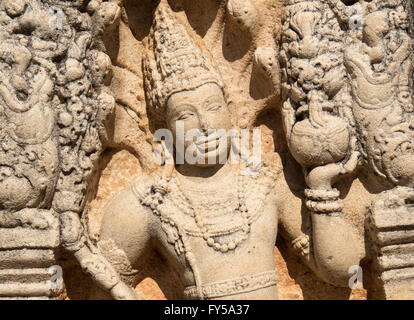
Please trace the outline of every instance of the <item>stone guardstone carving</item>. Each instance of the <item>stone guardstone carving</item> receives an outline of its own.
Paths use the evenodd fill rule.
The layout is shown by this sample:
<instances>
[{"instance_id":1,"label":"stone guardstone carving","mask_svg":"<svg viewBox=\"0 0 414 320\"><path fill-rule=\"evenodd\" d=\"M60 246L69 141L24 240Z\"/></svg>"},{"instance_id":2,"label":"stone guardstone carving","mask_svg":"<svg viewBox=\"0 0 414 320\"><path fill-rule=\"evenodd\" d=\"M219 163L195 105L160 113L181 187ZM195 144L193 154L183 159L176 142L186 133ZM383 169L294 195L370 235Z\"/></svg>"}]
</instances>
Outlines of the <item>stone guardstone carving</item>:
<instances>
[{"instance_id":1,"label":"stone guardstone carving","mask_svg":"<svg viewBox=\"0 0 414 320\"><path fill-rule=\"evenodd\" d=\"M404 187L400 187L379 194L377 199L372 204L369 217L370 235L372 239L376 256L375 263L373 271L378 273L377 285L382 291L382 295L387 299L412 299L413 295L413 237L412 233L413 217L413 210L412 206L413 192L412 188Z\"/></svg>"},{"instance_id":2,"label":"stone guardstone carving","mask_svg":"<svg viewBox=\"0 0 414 320\"><path fill-rule=\"evenodd\" d=\"M412 28L410 31L409 14L412 18L412 3L408 1L372 1L353 5L362 14L363 26L350 33L346 42L348 47L344 52L344 61L350 81L350 88L352 99L352 107L361 148L364 152L364 159L377 175L393 188L378 195L378 199L374 200L371 207L369 225L375 250L375 270L378 274L378 282L383 292L383 296L388 299L412 299L414 295L411 256L413 252L411 248L413 240L409 236L411 227L412 205L413 169L414 154L412 146L413 129L412 125L413 113L412 79L413 55ZM343 19L347 19L347 12L342 13ZM336 8L339 16L342 8Z\"/></svg>"},{"instance_id":3,"label":"stone guardstone carving","mask_svg":"<svg viewBox=\"0 0 414 320\"><path fill-rule=\"evenodd\" d=\"M80 218L91 175L107 137L106 129L114 108L114 100L107 85L111 75L111 61L103 51L102 35L105 29L117 23L119 16L119 7L113 3L97 1L21 0L5 0L0 3L0 170L0 298L42 298L57 297L62 292L61 275L55 259L56 249L61 246L74 253L83 268L104 287L113 292L115 297L124 298L131 294L129 288L125 289L116 272L97 250L87 243Z\"/></svg>"},{"instance_id":4,"label":"stone guardstone carving","mask_svg":"<svg viewBox=\"0 0 414 320\"><path fill-rule=\"evenodd\" d=\"M275 8L280 2L240 0L206 1L208 16L194 14L198 7L179 0L148 3L98 0L1 0L0 5L0 299L64 299L59 260L61 248L74 255L80 266L95 282L115 299L140 299L140 295L134 291L134 277L154 252L158 252L176 274L188 299L278 299L278 282L274 256L275 239L279 233L303 262L322 280L339 287L350 287L350 267L359 266L363 257L382 299L410 299L414 297L413 194L414 172L412 74L414 18L412 2L406 0L288 0L283 3L284 16L281 22L269 24L259 8ZM131 186L114 198L102 214L103 220L99 237L91 237L87 229L85 209L88 196L94 191L90 181L99 174L103 151L110 147L135 148L116 140L115 97L130 117L136 120L145 140L151 138L152 129L170 129L173 145L161 140L158 150L164 161L159 168L149 163ZM255 157L236 145L240 129L253 128L264 111L270 112L284 132L285 141L275 141L281 154L257 165ZM359 186L369 197L366 211L357 212L366 218L365 229L357 231L346 218L349 208L345 184L359 180L364 174L372 185ZM281 160L285 143L287 151L301 167L304 181L295 191L282 168L296 162ZM123 83L132 82L141 90L134 101L130 83L124 88L111 79L114 72L124 75ZM137 156L148 162L150 146L140 141ZM127 11L134 7L154 10L140 16L141 22ZM199 132L193 145L178 133L188 134L194 128ZM125 49L141 51L136 60L125 58ZM128 47L119 45L130 33L137 41ZM202 155L193 163L186 158L196 150ZM236 46L226 38L243 34ZM216 133L221 129L232 133L223 140ZM206 27L199 28L196 16L203 17ZM223 43L210 49L212 39L221 39ZM183 23L183 10L188 12L188 23ZM119 27L121 18L131 28ZM365 254L361 248L361 238L365 238ZM114 34L120 39L107 39ZM143 107L133 105L139 100Z\"/></svg>"},{"instance_id":5,"label":"stone guardstone carving","mask_svg":"<svg viewBox=\"0 0 414 320\"><path fill-rule=\"evenodd\" d=\"M218 142L212 152L208 150L208 144L217 141L217 134L211 131L219 129L229 130L234 126L227 102L226 86L210 54L199 38L188 31L175 17L167 2L162 0L155 11L143 62L144 84L150 116L155 118L172 132L175 148L169 147L164 143L165 164L160 170L140 177L130 189L120 193L107 209L104 217L98 246L108 259L116 265L120 274L128 275L144 263L150 252L157 250L168 261L183 283L185 296L190 299L274 299L278 298L277 281L274 260L274 247L279 223L283 226L286 236L306 263L321 277L332 284L348 287L348 268L358 264L361 254L356 243L355 232L341 216L341 205L338 200L339 194L336 190L322 191L316 188L307 190L308 201L312 216L312 229L307 233L302 232L295 219L286 218L288 211L294 217L300 216L302 201L292 195L280 171L273 170L269 167L253 168L243 163L235 164L230 161L230 143ZM176 129L181 121L185 133L194 128L203 132L196 143L203 157L217 159L224 157L224 163L191 164L181 153L183 164L175 163L180 144L184 145L184 153L188 153L191 144L178 135ZM264 61L268 50L261 48L256 56L258 62ZM352 168L356 159L353 155L346 166ZM328 184L330 178L318 177L321 183Z\"/></svg>"},{"instance_id":6,"label":"stone guardstone carving","mask_svg":"<svg viewBox=\"0 0 414 320\"><path fill-rule=\"evenodd\" d=\"M339 0L313 1L291 0L286 8L286 18L284 22L280 60L282 66L283 98L283 116L287 140L293 156L303 167L308 185L311 189L319 189L318 193L327 195L331 191L331 185L321 185L317 182L319 177L329 175L331 171L349 173L358 163L368 168L384 189L372 203L367 224L373 248L373 270L383 298L413 298L411 246L412 241L410 237L412 209L413 166L414 156L412 145L413 128L412 123L413 108L412 89L412 41L409 18L412 13L411 1L343 1ZM315 207L311 202L307 202L307 207ZM322 169L313 167L323 165Z\"/></svg>"}]
</instances>

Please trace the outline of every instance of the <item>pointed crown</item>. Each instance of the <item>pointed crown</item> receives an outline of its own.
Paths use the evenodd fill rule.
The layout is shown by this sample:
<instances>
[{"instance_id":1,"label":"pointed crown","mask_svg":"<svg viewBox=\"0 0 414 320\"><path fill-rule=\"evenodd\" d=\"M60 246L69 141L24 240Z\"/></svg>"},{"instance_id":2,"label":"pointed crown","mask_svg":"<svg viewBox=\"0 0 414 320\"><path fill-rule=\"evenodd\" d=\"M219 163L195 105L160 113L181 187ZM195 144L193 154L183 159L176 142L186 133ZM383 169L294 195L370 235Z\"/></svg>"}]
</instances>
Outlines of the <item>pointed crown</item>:
<instances>
[{"instance_id":1,"label":"pointed crown","mask_svg":"<svg viewBox=\"0 0 414 320\"><path fill-rule=\"evenodd\" d=\"M175 19L171 9L162 0L155 12L152 26L149 37L149 49L143 59L143 63L144 83L146 91L147 99L150 104L150 108L157 113L165 114L165 107L169 97L173 94L178 92L195 89L206 83L216 83L219 87L223 89L223 82L220 74L215 67L211 57L207 50L203 50L187 32L182 24Z\"/></svg>"}]
</instances>

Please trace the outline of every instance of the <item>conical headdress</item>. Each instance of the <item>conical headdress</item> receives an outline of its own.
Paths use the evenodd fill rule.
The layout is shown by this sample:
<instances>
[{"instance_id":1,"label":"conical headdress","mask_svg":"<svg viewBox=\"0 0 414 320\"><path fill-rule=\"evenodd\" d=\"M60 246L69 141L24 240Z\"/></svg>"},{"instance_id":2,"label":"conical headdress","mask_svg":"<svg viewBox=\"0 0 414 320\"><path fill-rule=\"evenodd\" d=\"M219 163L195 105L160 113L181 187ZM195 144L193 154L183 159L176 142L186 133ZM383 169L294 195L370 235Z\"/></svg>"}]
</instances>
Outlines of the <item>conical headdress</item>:
<instances>
[{"instance_id":1,"label":"conical headdress","mask_svg":"<svg viewBox=\"0 0 414 320\"><path fill-rule=\"evenodd\" d=\"M215 67L211 57L207 51L200 48L187 32L184 27L175 19L171 10L162 0L155 12L152 28L149 37L149 47L146 55L143 60L144 83L148 100L152 109L158 113L164 113L167 100L172 94L186 90L192 90L206 83L215 83L221 88L223 88L223 82L221 76Z\"/></svg>"}]
</instances>

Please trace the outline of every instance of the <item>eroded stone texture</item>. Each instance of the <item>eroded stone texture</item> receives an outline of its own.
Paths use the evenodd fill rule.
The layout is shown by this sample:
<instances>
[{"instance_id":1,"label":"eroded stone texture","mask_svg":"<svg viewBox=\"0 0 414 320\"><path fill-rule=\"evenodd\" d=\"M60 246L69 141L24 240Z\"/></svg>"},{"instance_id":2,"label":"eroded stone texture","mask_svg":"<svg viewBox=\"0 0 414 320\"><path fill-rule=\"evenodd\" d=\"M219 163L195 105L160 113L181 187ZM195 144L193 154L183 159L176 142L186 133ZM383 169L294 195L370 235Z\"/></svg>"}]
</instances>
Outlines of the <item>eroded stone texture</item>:
<instances>
[{"instance_id":1,"label":"eroded stone texture","mask_svg":"<svg viewBox=\"0 0 414 320\"><path fill-rule=\"evenodd\" d=\"M130 284L134 284L134 275L146 270L142 265L155 248L167 260L183 286L186 298L277 298L274 256L274 247L278 223L283 234L307 264L326 280L340 286L348 286L348 266L359 263L360 251L351 226L337 214L314 216L312 223L306 215L302 232L301 199L294 196L282 178L280 158L272 151L255 177L243 174L243 165L226 164L222 167L173 166L167 162L161 170L144 171L132 186L119 194L106 209L98 245L107 258L114 265ZM188 119L180 109L184 101L196 108L199 125L214 128L230 129L234 126L251 127L258 117L251 110L238 117L240 109L232 100L242 98L247 92L236 92L251 80L238 84L224 82L229 56L216 58L227 61L219 65L211 55L212 51L219 55L221 50L207 49L208 39L201 39L178 13L189 4L170 4L163 0L159 5L149 8L142 4L140 8L153 16L142 45L143 56L143 80L151 132L163 125L174 131L177 119ZM244 3L229 2L218 8L225 16L225 22L232 34L248 31L252 38L246 45L244 63L234 60L234 66L239 70L251 66L257 82L268 83L269 89L262 99L252 99L251 105L259 113L278 99L277 88L279 84L274 35L264 36L255 7L247 1ZM318 227L324 230L326 236L335 231L338 241L327 241L316 232ZM274 144L264 135L263 144L271 151ZM201 108L214 108L215 112L208 116ZM334 263L323 264L327 254ZM226 40L226 34L219 34L215 38ZM136 112L138 120L145 124L142 115ZM130 25L135 33L140 26ZM219 154L229 152L219 148ZM309 223L318 226L313 231ZM187 126L192 126L191 116ZM288 214L291 209L295 214Z\"/></svg>"},{"instance_id":2,"label":"eroded stone texture","mask_svg":"<svg viewBox=\"0 0 414 320\"><path fill-rule=\"evenodd\" d=\"M321 299L412 298L412 161L412 50L410 2L401 0L346 1L268 0L141 1L129 0L103 1L5 0L0 3L0 174L0 298L143 299L276 299ZM174 163L177 150L153 140L158 128L176 129L178 119L184 122L186 132L190 127L205 130L198 148L216 139L207 129L261 129L261 163L244 153L243 163L206 166ZM50 266L57 264L64 268L64 291L50 284ZM362 266L364 289L350 290L350 277ZM229 151L220 141L217 153L229 157ZM154 150L166 157L161 164L154 162ZM173 136L176 147L181 137Z\"/></svg>"},{"instance_id":3,"label":"eroded stone texture","mask_svg":"<svg viewBox=\"0 0 414 320\"><path fill-rule=\"evenodd\" d=\"M119 7L113 3L94 1L5 1L0 3L0 62L1 78L0 91L1 137L2 142L0 151L1 173L1 208L0 251L10 259L0 282L0 296L5 297L46 297L58 294L62 287L51 282L54 268L47 269L57 262L50 255L51 249L55 249L61 245L68 250L74 252L81 264L94 277L104 282L112 289L120 279L98 251L93 253L87 245L80 218L85 202L90 179L104 143L108 140L107 126L110 121L114 106L114 100L108 86L111 76L111 61L103 51L102 35L106 27L117 23L119 16Z\"/></svg>"},{"instance_id":4,"label":"eroded stone texture","mask_svg":"<svg viewBox=\"0 0 414 320\"><path fill-rule=\"evenodd\" d=\"M349 158L358 157L359 161L382 186L379 191L394 188L378 195L372 204L367 225L371 230L371 240L367 244L367 260L373 258L372 276L379 279L376 286L386 298L411 298L410 280L409 236L401 238L397 235L409 233L410 225L409 219L411 208L409 190L393 186L412 186L412 162L414 158L411 147L413 130L411 126L412 108L412 40L409 29L409 18L412 4L408 1L347 1L333 0L324 2L310 1L290 1L286 9L287 13L283 28L281 62L284 69L283 74L284 99L283 114L288 143L294 157L306 169L305 176L308 186L318 182L318 175L328 174L335 166L326 164L326 172L312 168L318 164L341 163L341 173L348 173ZM407 251L406 262L403 266L397 260L402 258L398 250ZM309 150L300 147L308 142ZM398 205L389 204L392 198ZM309 177L317 180L309 182ZM330 186L322 186L326 191Z\"/></svg>"}]
</instances>

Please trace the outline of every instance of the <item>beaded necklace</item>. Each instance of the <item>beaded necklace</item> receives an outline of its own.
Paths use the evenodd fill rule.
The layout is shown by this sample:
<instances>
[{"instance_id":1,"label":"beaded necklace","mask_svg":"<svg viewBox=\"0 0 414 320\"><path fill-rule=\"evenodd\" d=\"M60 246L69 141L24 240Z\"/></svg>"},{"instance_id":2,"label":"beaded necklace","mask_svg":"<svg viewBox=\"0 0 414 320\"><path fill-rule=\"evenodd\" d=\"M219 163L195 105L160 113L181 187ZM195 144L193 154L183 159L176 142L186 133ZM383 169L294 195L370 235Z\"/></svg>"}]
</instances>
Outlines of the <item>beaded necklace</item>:
<instances>
[{"instance_id":1,"label":"beaded necklace","mask_svg":"<svg viewBox=\"0 0 414 320\"><path fill-rule=\"evenodd\" d=\"M251 228L250 226L252 222L249 218L249 211L246 205L246 182L240 170L237 179L237 192L238 204L234 211L242 218L243 224L241 230L244 233L237 239L231 240L226 243L221 243L215 240L212 234L211 230L209 230L205 223L205 218L202 213L183 189L177 173L175 173L175 180L179 191L187 203L189 209L189 213L194 219L197 226L202 234L202 238L206 241L207 245L217 251L223 252L224 253L234 249L248 238Z\"/></svg>"}]
</instances>

